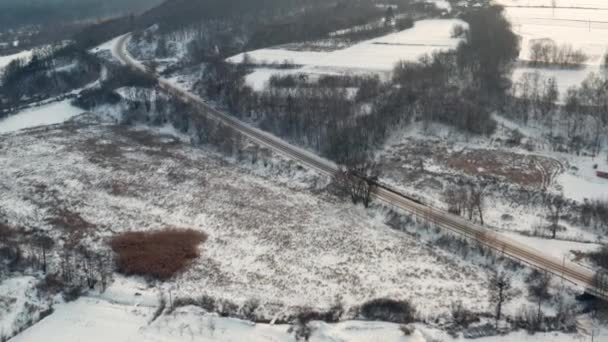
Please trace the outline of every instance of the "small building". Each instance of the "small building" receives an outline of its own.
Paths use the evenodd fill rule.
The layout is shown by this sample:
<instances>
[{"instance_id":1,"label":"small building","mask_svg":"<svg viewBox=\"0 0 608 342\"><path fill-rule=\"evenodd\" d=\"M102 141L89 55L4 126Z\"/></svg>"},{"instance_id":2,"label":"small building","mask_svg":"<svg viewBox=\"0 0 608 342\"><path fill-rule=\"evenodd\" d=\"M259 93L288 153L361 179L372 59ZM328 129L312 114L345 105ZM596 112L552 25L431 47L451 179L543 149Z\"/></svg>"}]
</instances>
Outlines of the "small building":
<instances>
[{"instance_id":1,"label":"small building","mask_svg":"<svg viewBox=\"0 0 608 342\"><path fill-rule=\"evenodd\" d=\"M598 171L596 171L597 178L598 177L608 179L608 172Z\"/></svg>"}]
</instances>

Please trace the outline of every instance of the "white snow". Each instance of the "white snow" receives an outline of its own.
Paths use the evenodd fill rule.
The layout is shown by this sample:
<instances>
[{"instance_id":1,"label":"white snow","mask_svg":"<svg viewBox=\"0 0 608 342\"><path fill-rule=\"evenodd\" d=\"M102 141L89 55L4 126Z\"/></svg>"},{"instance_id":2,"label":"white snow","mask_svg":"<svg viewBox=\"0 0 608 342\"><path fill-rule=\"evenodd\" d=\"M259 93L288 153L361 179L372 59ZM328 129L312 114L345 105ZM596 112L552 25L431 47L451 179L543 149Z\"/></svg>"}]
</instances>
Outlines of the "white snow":
<instances>
[{"instance_id":1,"label":"white snow","mask_svg":"<svg viewBox=\"0 0 608 342\"><path fill-rule=\"evenodd\" d=\"M555 77L560 92L563 98L567 89L573 86L577 86L592 72L597 72L603 57L608 51L608 1L602 0L556 0L556 9L552 8L553 0L494 0L500 4L506 6L505 13L507 17L512 23L514 32L522 38L521 45L520 60L529 61L530 47L535 40L550 39L559 45L566 44L570 45L574 48L582 50L590 57L585 66L579 69L562 70L555 68L539 68L519 67L514 70L513 80L518 80L524 73L536 71L548 77Z\"/></svg>"},{"instance_id":2,"label":"white snow","mask_svg":"<svg viewBox=\"0 0 608 342\"><path fill-rule=\"evenodd\" d=\"M103 51L111 51L114 47L119 39L123 37L122 35L117 37L116 37L100 45L89 50L89 52L94 53L102 52Z\"/></svg>"},{"instance_id":3,"label":"white snow","mask_svg":"<svg viewBox=\"0 0 608 342\"><path fill-rule=\"evenodd\" d=\"M608 199L608 179L599 178L595 175L588 175L582 176L569 173L565 173L558 176L557 181L562 187L565 196L572 199L582 202L585 199L601 199L605 200ZM607 168L603 168L603 170L607 170Z\"/></svg>"},{"instance_id":4,"label":"white snow","mask_svg":"<svg viewBox=\"0 0 608 342\"><path fill-rule=\"evenodd\" d=\"M451 11L451 4L446 0L426 0L426 2L435 4L436 7L443 10L450 11Z\"/></svg>"},{"instance_id":5,"label":"white snow","mask_svg":"<svg viewBox=\"0 0 608 342\"><path fill-rule=\"evenodd\" d=\"M579 87L584 80L588 77L590 73L599 71L599 67L596 65L587 65L579 69L542 68L526 67L519 67L514 70L512 77L513 81L516 82L520 80L524 74L537 72L544 77L548 78L552 77L555 78L561 98L565 98L568 88L575 87Z\"/></svg>"},{"instance_id":6,"label":"white snow","mask_svg":"<svg viewBox=\"0 0 608 342\"><path fill-rule=\"evenodd\" d=\"M14 60L19 59L23 59L27 61L32 57L33 51L31 50L27 50L15 54L4 56L0 56L0 70L7 66L11 62Z\"/></svg>"},{"instance_id":7,"label":"white snow","mask_svg":"<svg viewBox=\"0 0 608 342\"><path fill-rule=\"evenodd\" d=\"M0 121L0 134L4 134L38 126L51 125L61 123L77 115L81 114L83 110L70 104L70 100L64 100L62 101L25 110L10 116Z\"/></svg>"},{"instance_id":8,"label":"white snow","mask_svg":"<svg viewBox=\"0 0 608 342\"><path fill-rule=\"evenodd\" d=\"M604 0L555 0L556 7L563 8L577 8L600 9L608 9L608 3ZM553 0L493 0L497 3L507 6L537 7L552 7Z\"/></svg>"},{"instance_id":9,"label":"white snow","mask_svg":"<svg viewBox=\"0 0 608 342\"><path fill-rule=\"evenodd\" d=\"M512 23L514 32L522 37L522 41L520 59L525 60L529 59L530 46L533 41L540 39L550 39L559 44L569 44L578 49L582 49L590 58L588 64L598 65L601 61L601 57L608 51L608 7L602 9L560 8L553 9L549 8L507 7L505 12L507 17Z\"/></svg>"},{"instance_id":10,"label":"white snow","mask_svg":"<svg viewBox=\"0 0 608 342\"><path fill-rule=\"evenodd\" d=\"M116 305L103 300L83 298L71 303L59 305L54 314L14 338L12 341L19 342L40 341L55 342L81 341L86 338L89 342L126 341L140 341L139 329L146 325L148 317L153 312L153 308Z\"/></svg>"},{"instance_id":11,"label":"white snow","mask_svg":"<svg viewBox=\"0 0 608 342\"><path fill-rule=\"evenodd\" d=\"M544 251L550 255L560 260L571 260L571 251L590 252L595 251L602 246L598 244L590 243L580 243L576 242L542 238L526 236L512 232L503 232L504 235L527 246L529 246Z\"/></svg>"},{"instance_id":12,"label":"white snow","mask_svg":"<svg viewBox=\"0 0 608 342\"><path fill-rule=\"evenodd\" d=\"M309 69L318 70L345 70L390 71L399 60L408 60L413 61L426 54L436 51L454 49L460 40L451 37L452 28L456 25L466 25L463 21L454 19L432 19L417 21L413 28L356 44L348 48L329 52L305 51L294 51L277 48L261 49L246 53L256 61L291 61L292 63L305 66L304 71ZM237 63L241 61L244 54L240 54L227 59L232 62Z\"/></svg>"},{"instance_id":13,"label":"white snow","mask_svg":"<svg viewBox=\"0 0 608 342\"><path fill-rule=\"evenodd\" d=\"M189 306L176 309L173 313L162 316L150 323L154 308L125 304L121 304L90 298L81 298L74 302L57 306L55 313L14 338L13 342L45 341L50 342L77 342L85 340L89 342L135 342L170 342L193 341L200 342L223 341L248 341L252 342L295 341L294 334L289 332L290 325L255 324L250 322L208 314L200 308ZM452 337L445 333L421 324L414 324L415 331L409 336L404 336L397 324L377 322L347 321L335 324L328 324L316 321L309 323L313 330L310 342L316 342L393 342L469 341L461 337ZM564 342L588 340L588 334L539 333L531 335L523 330L506 335L480 338L475 341L486 342L533 341L538 342ZM596 340L601 341L608 336L606 329L597 329Z\"/></svg>"},{"instance_id":14,"label":"white snow","mask_svg":"<svg viewBox=\"0 0 608 342\"><path fill-rule=\"evenodd\" d=\"M27 318L27 306L34 297L32 293L37 282L35 278L30 276L22 276L8 279L0 282L0 338L5 334L9 336L16 330L22 326ZM34 312L32 312L32 317Z\"/></svg>"}]
</instances>

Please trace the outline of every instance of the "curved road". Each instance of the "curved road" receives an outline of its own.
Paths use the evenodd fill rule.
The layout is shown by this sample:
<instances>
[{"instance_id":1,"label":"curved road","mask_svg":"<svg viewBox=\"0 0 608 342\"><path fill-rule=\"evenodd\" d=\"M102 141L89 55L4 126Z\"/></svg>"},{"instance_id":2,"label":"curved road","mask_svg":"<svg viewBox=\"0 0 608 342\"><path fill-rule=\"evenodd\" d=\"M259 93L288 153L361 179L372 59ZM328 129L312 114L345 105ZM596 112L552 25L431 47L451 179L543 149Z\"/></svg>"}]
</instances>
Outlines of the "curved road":
<instances>
[{"instance_id":1,"label":"curved road","mask_svg":"<svg viewBox=\"0 0 608 342\"><path fill-rule=\"evenodd\" d=\"M374 194L377 199L392 207L414 215L440 227L463 235L495 250L510 258L527 263L531 266L551 273L584 288L588 292L608 300L608 292L601 292L593 286L594 272L573 263L559 259L459 217L438 209L418 203L410 198L388 187L382 186L376 189ZM244 123L237 119L215 109L205 103L203 99L176 85L163 78L159 78L160 87L171 94L180 97L197 106L201 114L219 121L234 129L254 141L320 172L332 176L338 168L335 164L300 148L294 146L272 135ZM112 54L124 64L145 72L149 72L145 66L130 56L126 48L131 34L127 34L117 39L112 49Z\"/></svg>"}]
</instances>

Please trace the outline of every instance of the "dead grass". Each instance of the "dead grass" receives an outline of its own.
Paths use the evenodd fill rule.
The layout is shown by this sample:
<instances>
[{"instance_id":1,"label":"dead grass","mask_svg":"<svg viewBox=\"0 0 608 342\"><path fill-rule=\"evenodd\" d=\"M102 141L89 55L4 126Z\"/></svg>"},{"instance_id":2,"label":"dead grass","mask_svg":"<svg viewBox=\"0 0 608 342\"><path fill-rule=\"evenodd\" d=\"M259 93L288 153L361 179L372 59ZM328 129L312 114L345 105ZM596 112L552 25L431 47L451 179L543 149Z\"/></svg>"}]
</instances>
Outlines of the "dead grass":
<instances>
[{"instance_id":1,"label":"dead grass","mask_svg":"<svg viewBox=\"0 0 608 342\"><path fill-rule=\"evenodd\" d=\"M80 213L64 208L58 208L54 210L54 216L47 219L48 224L61 229L67 234L67 243L72 245L76 244L89 232L95 228L95 225L89 222L82 217Z\"/></svg>"},{"instance_id":2,"label":"dead grass","mask_svg":"<svg viewBox=\"0 0 608 342\"><path fill-rule=\"evenodd\" d=\"M471 175L491 175L505 178L509 180L513 183L519 184L524 186L541 187L550 185L551 179L557 171L559 167L559 163L553 159L532 155L524 155L508 152L495 150L473 149L461 152L450 154L445 162L451 168L459 170Z\"/></svg>"},{"instance_id":3,"label":"dead grass","mask_svg":"<svg viewBox=\"0 0 608 342\"><path fill-rule=\"evenodd\" d=\"M128 232L114 237L111 241L111 247L118 255L117 263L119 272L128 275L140 275L162 280L168 279L178 272L184 270L191 262L199 256L198 245L207 240L207 235L199 231L178 229L166 229L161 231L149 232Z\"/></svg>"},{"instance_id":4,"label":"dead grass","mask_svg":"<svg viewBox=\"0 0 608 342\"><path fill-rule=\"evenodd\" d=\"M492 176L505 181L523 186L540 188L549 186L554 178L563 171L563 167L557 160L547 157L535 155L525 155L497 149L467 149L455 152L448 150L447 145L416 139L408 139L406 144L394 145L392 153L384 157L383 166L387 174L392 175L399 181L412 182L420 181L423 175L422 169L418 167L421 160L426 162L430 160L439 165L455 171L461 172L470 176ZM424 169L424 173L431 174L432 173Z\"/></svg>"}]
</instances>

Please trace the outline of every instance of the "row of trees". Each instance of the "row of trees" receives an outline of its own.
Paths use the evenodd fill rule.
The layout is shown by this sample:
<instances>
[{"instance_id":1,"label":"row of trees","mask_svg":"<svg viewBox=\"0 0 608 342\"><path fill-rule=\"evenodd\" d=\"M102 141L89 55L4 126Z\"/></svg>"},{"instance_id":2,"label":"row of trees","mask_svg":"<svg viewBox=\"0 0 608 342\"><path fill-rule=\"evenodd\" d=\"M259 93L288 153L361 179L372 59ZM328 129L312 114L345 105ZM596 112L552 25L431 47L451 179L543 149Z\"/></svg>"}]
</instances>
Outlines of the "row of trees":
<instances>
[{"instance_id":1,"label":"row of trees","mask_svg":"<svg viewBox=\"0 0 608 342\"><path fill-rule=\"evenodd\" d=\"M1 271L19 272L29 269L39 270L48 277L44 285L50 292L72 291L73 289L88 288L92 289L98 287L104 291L111 278L113 263L111 254L107 251L94 251L83 244L71 242L64 240L56 240L43 230L27 230L0 224L0 264L8 266Z\"/></svg>"},{"instance_id":2,"label":"row of trees","mask_svg":"<svg viewBox=\"0 0 608 342\"><path fill-rule=\"evenodd\" d=\"M483 213L485 205L485 186L483 183L477 184L469 183L471 184L461 186L455 185L449 187L445 190L443 195L444 201L448 206L448 211L453 214L466 216L469 220L473 220L474 217L478 217L482 225L484 224Z\"/></svg>"},{"instance_id":3,"label":"row of trees","mask_svg":"<svg viewBox=\"0 0 608 342\"><path fill-rule=\"evenodd\" d=\"M548 39L544 39L533 42L530 46L530 53L529 57L533 66L558 66L563 68L570 67L579 67L586 62L589 58L581 49L575 49L569 44L558 45L552 40Z\"/></svg>"},{"instance_id":4,"label":"row of trees","mask_svg":"<svg viewBox=\"0 0 608 342\"><path fill-rule=\"evenodd\" d=\"M97 79L101 69L99 61L93 56L84 51L77 48L73 45L62 47L49 47L35 50L29 61L18 59L13 61L5 68L1 78L0 91L0 117L2 111L7 112L13 110L24 102L56 96L81 87Z\"/></svg>"},{"instance_id":5,"label":"row of trees","mask_svg":"<svg viewBox=\"0 0 608 342\"><path fill-rule=\"evenodd\" d=\"M518 47L516 40L511 40L509 25L502 15L500 8L491 7L477 10L468 17L472 24L467 40L454 52L437 53L423 59L418 63L402 62L396 66L392 82L384 84L374 77L354 78L349 81L329 82L325 77L313 83L306 79L274 79L263 92L255 92L245 84L244 77L248 72L248 61L234 66L218 59L208 64L203 78L195 85L195 89L203 96L224 105L232 114L258 122L261 127L277 135L314 149L330 159L339 160L361 159L384 141L392 129L410 123L413 117L418 117L426 122L443 122L474 134L491 134L496 125L491 116L492 100L505 90L503 83L510 64L517 55ZM490 38L498 52L490 54L479 52L488 48L481 45L491 37L476 31L493 32L497 37ZM354 97L342 86L349 83L358 83L359 89ZM506 36L505 41L496 43L501 36ZM481 26L490 21L490 26Z\"/></svg>"},{"instance_id":6,"label":"row of trees","mask_svg":"<svg viewBox=\"0 0 608 342\"><path fill-rule=\"evenodd\" d=\"M560 104L560 94L555 78L541 76L539 72L525 73L513 86L511 92L512 96L509 105L505 108L505 112L509 113L525 124L531 121L541 123L549 127L549 136L555 150L567 151L579 154L584 149L589 150L591 154L595 156L599 154L604 139L603 134L608 126L608 74L594 73L590 74L579 87L573 87L568 89L563 97L564 101Z\"/></svg>"},{"instance_id":7,"label":"row of trees","mask_svg":"<svg viewBox=\"0 0 608 342\"><path fill-rule=\"evenodd\" d=\"M598 230L608 231L608 201L604 200L597 199L595 200L585 200L581 208L581 223L588 227L592 227Z\"/></svg>"}]
</instances>

